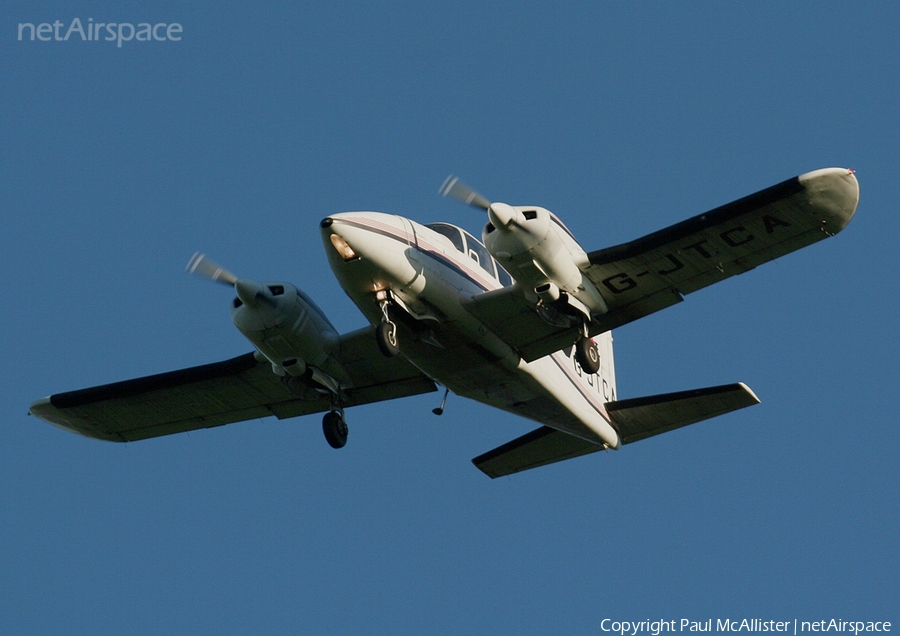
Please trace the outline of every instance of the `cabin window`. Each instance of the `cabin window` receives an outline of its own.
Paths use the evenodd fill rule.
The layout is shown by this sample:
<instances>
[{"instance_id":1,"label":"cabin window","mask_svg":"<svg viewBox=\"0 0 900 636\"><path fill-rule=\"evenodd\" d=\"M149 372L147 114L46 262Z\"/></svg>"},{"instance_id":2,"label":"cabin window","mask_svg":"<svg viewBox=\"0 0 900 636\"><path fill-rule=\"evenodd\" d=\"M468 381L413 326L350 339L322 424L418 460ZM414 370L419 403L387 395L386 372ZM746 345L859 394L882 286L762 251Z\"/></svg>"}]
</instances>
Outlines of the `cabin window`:
<instances>
[{"instance_id":1,"label":"cabin window","mask_svg":"<svg viewBox=\"0 0 900 636\"><path fill-rule=\"evenodd\" d=\"M468 249L467 253L470 258L477 263L493 277L496 277L493 258L484 246L470 234L465 231L466 242Z\"/></svg>"},{"instance_id":2,"label":"cabin window","mask_svg":"<svg viewBox=\"0 0 900 636\"><path fill-rule=\"evenodd\" d=\"M503 267L496 263L497 271L498 275L498 279L503 287L512 286L513 282L511 277Z\"/></svg>"}]
</instances>

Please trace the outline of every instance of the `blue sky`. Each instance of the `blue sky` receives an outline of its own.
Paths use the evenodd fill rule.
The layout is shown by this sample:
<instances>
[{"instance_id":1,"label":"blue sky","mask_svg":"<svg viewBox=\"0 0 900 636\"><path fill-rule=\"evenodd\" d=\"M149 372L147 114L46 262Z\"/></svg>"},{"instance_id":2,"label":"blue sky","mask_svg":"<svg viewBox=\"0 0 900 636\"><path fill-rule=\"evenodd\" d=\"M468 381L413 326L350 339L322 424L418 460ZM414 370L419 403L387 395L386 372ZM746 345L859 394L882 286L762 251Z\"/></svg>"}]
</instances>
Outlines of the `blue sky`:
<instances>
[{"instance_id":1,"label":"blue sky","mask_svg":"<svg viewBox=\"0 0 900 636\"><path fill-rule=\"evenodd\" d=\"M899 620L897 380L898 250L900 8L850 3L248 3L11 2L0 9L0 203L5 309L0 316L5 372L0 404L0 630L6 633L599 633L601 619L716 618ZM453 171L494 200L546 206L563 218L589 251L631 240L800 173L829 165L855 168L861 185L859 212L843 234L691 296L683 303L615 331L619 396L624 398L744 380L763 401L756 407L628 447L493 481L472 467L469 459L533 428L533 423L452 396L442 418L431 415L439 394L349 410L350 443L337 453L322 439L320 417L249 422L124 446L80 438L25 415L30 402L43 395L228 358L251 350L228 319L229 291L183 274L189 255L202 249L240 276L293 282L309 293L343 332L365 324L328 269L316 224L329 213L358 209L394 212L422 222L446 220L478 232L483 217L436 194L444 176ZM17 24L81 21L182 24L181 42L18 42Z\"/></svg>"}]
</instances>

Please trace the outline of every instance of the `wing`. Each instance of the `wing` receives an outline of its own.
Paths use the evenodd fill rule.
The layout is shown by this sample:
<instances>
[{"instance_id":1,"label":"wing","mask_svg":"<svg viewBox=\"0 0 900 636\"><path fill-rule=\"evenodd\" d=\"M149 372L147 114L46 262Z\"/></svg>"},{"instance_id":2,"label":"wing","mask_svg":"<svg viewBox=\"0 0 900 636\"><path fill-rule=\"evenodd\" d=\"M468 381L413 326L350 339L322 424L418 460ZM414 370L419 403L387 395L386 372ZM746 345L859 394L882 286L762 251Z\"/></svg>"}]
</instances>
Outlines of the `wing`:
<instances>
[{"instance_id":1,"label":"wing","mask_svg":"<svg viewBox=\"0 0 900 636\"><path fill-rule=\"evenodd\" d=\"M590 265L583 271L606 299L609 311L593 320L590 329L592 335L607 331L682 301L683 296L838 233L852 218L859 200L859 185L851 170L829 168L807 173L631 242L589 253ZM478 295L465 303L466 308L529 361L541 357L570 344L575 336L575 330L555 327L541 319L519 289L514 286Z\"/></svg>"},{"instance_id":2,"label":"wing","mask_svg":"<svg viewBox=\"0 0 900 636\"><path fill-rule=\"evenodd\" d=\"M610 402L605 405L624 445L760 403L755 394L743 383L733 384ZM471 460L477 467L492 478L507 475L603 450L603 446L575 437L547 426L543 426Z\"/></svg>"},{"instance_id":3,"label":"wing","mask_svg":"<svg viewBox=\"0 0 900 636\"><path fill-rule=\"evenodd\" d=\"M269 362L258 362L252 352L226 361L54 395L37 401L30 408L31 413L53 424L91 437L113 441L132 441L270 416L282 419L328 410L331 406L330 396L313 382L297 378L286 381L273 373ZM401 357L387 358L377 349L371 327L342 336L336 353L350 380L342 389L342 405L348 407L437 390L434 383Z\"/></svg>"}]
</instances>

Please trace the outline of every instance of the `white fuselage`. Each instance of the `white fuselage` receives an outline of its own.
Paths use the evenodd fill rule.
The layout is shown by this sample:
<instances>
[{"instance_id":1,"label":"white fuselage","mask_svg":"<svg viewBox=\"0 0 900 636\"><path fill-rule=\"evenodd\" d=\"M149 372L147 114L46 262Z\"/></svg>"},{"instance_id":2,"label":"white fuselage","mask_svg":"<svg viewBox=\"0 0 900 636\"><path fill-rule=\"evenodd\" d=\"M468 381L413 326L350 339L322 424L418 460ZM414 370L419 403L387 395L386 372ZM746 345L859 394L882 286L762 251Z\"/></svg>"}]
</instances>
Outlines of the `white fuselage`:
<instances>
[{"instance_id":1,"label":"white fuselage","mask_svg":"<svg viewBox=\"0 0 900 636\"><path fill-rule=\"evenodd\" d=\"M390 317L399 324L401 353L422 372L455 393L539 421L589 441L618 448L620 441L603 404L617 399L611 333L596 336L602 366L597 374L584 374L574 357L573 346L528 363L462 306L463 299L502 287L510 282L481 243L469 234L447 224L421 225L403 217L375 212L348 212L329 216L331 223L322 225L323 239L331 267L344 290L373 325L382 321L384 313L377 297L389 291L394 302ZM352 250L354 256L348 259L335 249L332 234L338 234ZM533 412L544 404L552 412L561 412L565 415L548 419L546 414Z\"/></svg>"}]
</instances>

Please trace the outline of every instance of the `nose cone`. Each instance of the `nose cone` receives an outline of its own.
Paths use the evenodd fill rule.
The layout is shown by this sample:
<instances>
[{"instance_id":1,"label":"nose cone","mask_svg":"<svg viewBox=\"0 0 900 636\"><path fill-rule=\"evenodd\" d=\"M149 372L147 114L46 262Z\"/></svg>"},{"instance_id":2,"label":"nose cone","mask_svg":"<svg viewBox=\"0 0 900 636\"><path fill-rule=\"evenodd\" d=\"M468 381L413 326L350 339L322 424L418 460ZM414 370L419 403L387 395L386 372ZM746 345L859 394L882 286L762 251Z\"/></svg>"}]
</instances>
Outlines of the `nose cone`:
<instances>
[{"instance_id":1,"label":"nose cone","mask_svg":"<svg viewBox=\"0 0 900 636\"><path fill-rule=\"evenodd\" d=\"M424 285L424 279L413 263L416 246L416 240L412 224L409 220L396 215L370 211L334 213L320 223L325 251L331 267L342 287L358 303L370 303L371 299L360 295L371 294L375 291L388 288L412 290L420 285Z\"/></svg>"},{"instance_id":2,"label":"nose cone","mask_svg":"<svg viewBox=\"0 0 900 636\"><path fill-rule=\"evenodd\" d=\"M328 257L336 263L356 261L361 255L360 250L364 250L372 242L368 239L373 235L373 221L370 217L374 213L337 213L326 218L320 223L322 238Z\"/></svg>"}]
</instances>

